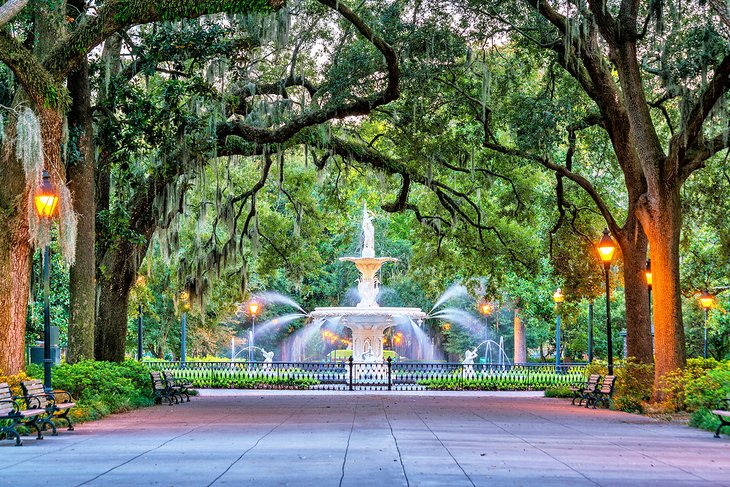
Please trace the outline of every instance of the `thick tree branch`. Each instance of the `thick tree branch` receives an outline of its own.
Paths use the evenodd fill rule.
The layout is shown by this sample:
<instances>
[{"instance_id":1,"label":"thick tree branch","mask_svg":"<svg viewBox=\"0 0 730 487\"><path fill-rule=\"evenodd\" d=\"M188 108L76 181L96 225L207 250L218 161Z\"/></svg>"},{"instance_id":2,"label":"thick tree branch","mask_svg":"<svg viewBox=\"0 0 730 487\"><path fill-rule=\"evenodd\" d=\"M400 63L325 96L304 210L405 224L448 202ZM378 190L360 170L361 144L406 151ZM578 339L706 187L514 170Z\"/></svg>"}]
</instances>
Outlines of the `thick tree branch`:
<instances>
[{"instance_id":1,"label":"thick tree branch","mask_svg":"<svg viewBox=\"0 0 730 487\"><path fill-rule=\"evenodd\" d=\"M485 142L484 146L490 149L503 154L528 160L535 162L569 179L577 184L586 191L596 205L599 211L606 221L609 228L614 235L620 234L621 230L610 211L606 203L589 181L582 176L569 170L565 167L554 163L543 157L536 156L520 150L509 148L497 143L491 142Z\"/></svg>"},{"instance_id":2,"label":"thick tree branch","mask_svg":"<svg viewBox=\"0 0 730 487\"><path fill-rule=\"evenodd\" d=\"M27 49L15 39L9 35L8 31L0 28L0 60L10 68L31 99L39 106L51 106L57 109L62 103L63 93L49 74L37 60L33 53Z\"/></svg>"},{"instance_id":3,"label":"thick tree branch","mask_svg":"<svg viewBox=\"0 0 730 487\"><path fill-rule=\"evenodd\" d=\"M4 25L14 17L25 7L29 0L9 0L0 7L0 26Z\"/></svg>"},{"instance_id":4,"label":"thick tree branch","mask_svg":"<svg viewBox=\"0 0 730 487\"><path fill-rule=\"evenodd\" d=\"M104 3L97 16L84 18L76 30L56 44L44 61L45 67L56 80L60 80L92 49L112 34L131 26L159 21L170 21L196 18L204 15L222 12L245 14L278 10L284 5L284 0L204 0L184 0L176 2L170 2L166 0L112 0Z\"/></svg>"},{"instance_id":5,"label":"thick tree branch","mask_svg":"<svg viewBox=\"0 0 730 487\"><path fill-rule=\"evenodd\" d=\"M687 119L682 130L672 138L670 145L670 152L669 159L679 165L681 173L686 177L692 169L692 160L686 156L690 149L700 149L703 123L717 102L730 87L730 54L728 54L716 68L712 79L689 112Z\"/></svg>"},{"instance_id":6,"label":"thick tree branch","mask_svg":"<svg viewBox=\"0 0 730 487\"><path fill-rule=\"evenodd\" d=\"M231 135L240 137L250 142L263 143L280 143L286 141L305 127L320 124L332 119L339 119L351 116L366 115L379 106L384 105L398 98L399 94L399 67L396 54L392 47L379 37L351 10L345 5L336 0L319 0L319 2L337 11L358 29L360 33L378 49L385 58L387 69L387 85L383 91L365 98L361 98L337 106L327 107L300 115L278 128L262 128L249 125L240 120L219 125L217 135L219 142Z\"/></svg>"}]
</instances>

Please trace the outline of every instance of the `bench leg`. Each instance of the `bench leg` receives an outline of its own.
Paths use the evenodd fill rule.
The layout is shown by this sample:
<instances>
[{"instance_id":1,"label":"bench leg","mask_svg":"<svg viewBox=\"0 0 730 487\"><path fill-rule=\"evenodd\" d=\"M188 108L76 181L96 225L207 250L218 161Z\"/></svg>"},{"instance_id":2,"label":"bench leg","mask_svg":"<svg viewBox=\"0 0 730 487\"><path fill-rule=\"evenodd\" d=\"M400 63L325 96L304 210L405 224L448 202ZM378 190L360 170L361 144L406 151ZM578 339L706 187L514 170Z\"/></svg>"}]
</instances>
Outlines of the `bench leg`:
<instances>
[{"instance_id":1,"label":"bench leg","mask_svg":"<svg viewBox=\"0 0 730 487\"><path fill-rule=\"evenodd\" d=\"M6 439L15 439L15 446L22 446L23 444L19 434L15 429L15 426L18 424L16 420L10 420L14 422L11 425L0 427L0 434Z\"/></svg>"},{"instance_id":2,"label":"bench leg","mask_svg":"<svg viewBox=\"0 0 730 487\"><path fill-rule=\"evenodd\" d=\"M41 417L37 417L30 421L26 422L26 424L36 430L37 434L36 439L41 440L43 439L42 432L41 434L43 421Z\"/></svg>"},{"instance_id":3,"label":"bench leg","mask_svg":"<svg viewBox=\"0 0 730 487\"><path fill-rule=\"evenodd\" d=\"M74 427L72 422L68 417L69 409L65 409L62 413L55 416L54 417L58 420L62 420L66 422L68 427L67 426L67 431L74 431Z\"/></svg>"},{"instance_id":4,"label":"bench leg","mask_svg":"<svg viewBox=\"0 0 730 487\"><path fill-rule=\"evenodd\" d=\"M730 426L730 422L725 421L723 418L720 418L721 423L716 430L714 437L716 438L720 438L720 432L722 428L726 426Z\"/></svg>"}]
</instances>

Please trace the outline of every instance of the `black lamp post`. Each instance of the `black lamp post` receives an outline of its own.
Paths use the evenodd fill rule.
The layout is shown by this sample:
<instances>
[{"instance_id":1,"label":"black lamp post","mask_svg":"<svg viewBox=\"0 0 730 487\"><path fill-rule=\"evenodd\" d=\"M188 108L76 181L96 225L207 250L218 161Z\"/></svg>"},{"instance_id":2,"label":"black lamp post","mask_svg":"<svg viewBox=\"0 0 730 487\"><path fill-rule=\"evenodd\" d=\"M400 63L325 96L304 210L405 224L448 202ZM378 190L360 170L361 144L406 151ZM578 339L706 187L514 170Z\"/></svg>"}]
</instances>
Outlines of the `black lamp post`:
<instances>
[{"instance_id":1,"label":"black lamp post","mask_svg":"<svg viewBox=\"0 0 730 487\"><path fill-rule=\"evenodd\" d=\"M44 301L43 307L44 313L44 387L47 392L52 391L51 370L51 348L49 290L50 288L50 249L48 244L46 244L43 251L42 258L43 263ZM49 175L44 168L42 176L42 182L40 186L36 191L34 197L34 201L38 216L43 220L47 220L50 226L50 220L53 216L59 200L58 192L52 183Z\"/></svg>"},{"instance_id":2,"label":"black lamp post","mask_svg":"<svg viewBox=\"0 0 730 487\"><path fill-rule=\"evenodd\" d=\"M610 267L612 262L616 247L614 242L610 236L608 229L605 229L602 237L597 246L600 258L604 266L605 284L606 312L607 342L607 355L608 374L613 376L613 351L611 325L610 306L610 296L609 277Z\"/></svg>"},{"instance_id":3,"label":"black lamp post","mask_svg":"<svg viewBox=\"0 0 730 487\"><path fill-rule=\"evenodd\" d=\"M561 322L560 305L564 300L564 295L559 287L553 295L553 299L556 305L556 355L555 362L556 372L558 372L561 364L560 330Z\"/></svg>"},{"instance_id":4,"label":"black lamp post","mask_svg":"<svg viewBox=\"0 0 730 487\"><path fill-rule=\"evenodd\" d=\"M186 361L186 344L187 312L190 308L189 297L189 292L183 291L180 296L181 300L182 309L181 324L181 352L180 357L181 365L184 365Z\"/></svg>"},{"instance_id":5,"label":"black lamp post","mask_svg":"<svg viewBox=\"0 0 730 487\"><path fill-rule=\"evenodd\" d=\"M484 338L485 342L488 338L488 332L489 326L488 319L493 309L491 303L486 301L481 304L480 309L481 313L485 316ZM484 359L484 364L487 365L487 353L489 347L485 346Z\"/></svg>"},{"instance_id":6,"label":"black lamp post","mask_svg":"<svg viewBox=\"0 0 730 487\"><path fill-rule=\"evenodd\" d=\"M143 340L142 331L143 325L142 306L140 303L138 306L138 313L137 348L137 355L138 361L142 361L143 357Z\"/></svg>"},{"instance_id":7,"label":"black lamp post","mask_svg":"<svg viewBox=\"0 0 730 487\"><path fill-rule=\"evenodd\" d=\"M256 301L251 301L248 306L251 317L252 323L250 338L248 359L249 363L253 362L254 355L255 351L255 317L259 309L259 305Z\"/></svg>"},{"instance_id":8,"label":"black lamp post","mask_svg":"<svg viewBox=\"0 0 730 487\"><path fill-rule=\"evenodd\" d=\"M707 360L708 352L708 347L707 336L708 330L707 326L708 322L708 317L709 309L713 306L714 302L714 296L705 290L704 294L701 295L699 299L701 304L704 309L705 314L704 318L704 328L703 351L703 358Z\"/></svg>"},{"instance_id":9,"label":"black lamp post","mask_svg":"<svg viewBox=\"0 0 730 487\"><path fill-rule=\"evenodd\" d=\"M648 289L649 306L650 316L650 325L652 337L652 350L654 345L654 328L653 324L652 299L652 285L653 279L651 267L651 263L650 259L647 259L645 271L645 276Z\"/></svg>"}]
</instances>

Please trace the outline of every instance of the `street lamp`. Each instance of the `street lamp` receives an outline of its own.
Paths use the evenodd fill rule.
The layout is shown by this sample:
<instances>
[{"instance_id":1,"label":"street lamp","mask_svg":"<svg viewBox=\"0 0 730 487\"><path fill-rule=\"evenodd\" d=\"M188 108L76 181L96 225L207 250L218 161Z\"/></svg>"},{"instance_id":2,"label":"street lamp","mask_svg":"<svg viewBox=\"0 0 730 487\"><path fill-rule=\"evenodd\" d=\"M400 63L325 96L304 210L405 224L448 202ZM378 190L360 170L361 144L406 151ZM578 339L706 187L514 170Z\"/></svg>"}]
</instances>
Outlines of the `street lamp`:
<instances>
[{"instance_id":1,"label":"street lamp","mask_svg":"<svg viewBox=\"0 0 730 487\"><path fill-rule=\"evenodd\" d=\"M704 309L705 314L704 327L703 354L703 358L707 359L708 344L707 341L707 329L708 317L709 309L713 306L714 302L714 296L706 290L700 297L699 300L701 304Z\"/></svg>"},{"instance_id":2,"label":"street lamp","mask_svg":"<svg viewBox=\"0 0 730 487\"><path fill-rule=\"evenodd\" d=\"M597 247L599 255L604 267L605 283L606 305L607 346L607 354L608 374L613 376L613 352L611 326L610 307L609 273L612 260L616 249L616 245L610 236L608 229L605 229Z\"/></svg>"},{"instance_id":3,"label":"street lamp","mask_svg":"<svg viewBox=\"0 0 730 487\"><path fill-rule=\"evenodd\" d=\"M556 304L556 356L555 360L556 366L556 372L558 372L560 365L561 358L560 339L560 330L561 320L560 309L560 305L564 300L564 296L560 288L558 288L553 295L553 299Z\"/></svg>"},{"instance_id":4,"label":"street lamp","mask_svg":"<svg viewBox=\"0 0 730 487\"><path fill-rule=\"evenodd\" d=\"M180 358L181 364L185 365L184 364L186 360L186 324L187 312L190 308L189 299L189 292L183 291L180 295L181 303L181 307L183 312L181 318L181 354Z\"/></svg>"},{"instance_id":5,"label":"street lamp","mask_svg":"<svg viewBox=\"0 0 730 487\"><path fill-rule=\"evenodd\" d=\"M42 253L42 260L44 287L44 387L47 392L52 391L51 378L51 352L50 319L49 291L50 287L50 248L47 242ZM42 182L35 192L34 201L39 218L48 220L50 226L50 220L54 215L59 200L58 191L51 181L48 172L44 169L42 175Z\"/></svg>"},{"instance_id":6,"label":"street lamp","mask_svg":"<svg viewBox=\"0 0 730 487\"><path fill-rule=\"evenodd\" d=\"M488 322L488 318L491 313L493 309L491 303L486 301L481 304L480 309L481 313L485 316L484 339L485 341L487 340L489 324ZM485 366L487 362L487 354L489 347L485 346L484 359Z\"/></svg>"},{"instance_id":7,"label":"street lamp","mask_svg":"<svg viewBox=\"0 0 730 487\"><path fill-rule=\"evenodd\" d=\"M252 324L249 343L249 350L248 359L249 363L253 362L254 354L255 318L255 316L259 310L259 304L254 301L250 301L248 305L249 311L251 316Z\"/></svg>"},{"instance_id":8,"label":"street lamp","mask_svg":"<svg viewBox=\"0 0 730 487\"><path fill-rule=\"evenodd\" d=\"M647 259L645 271L645 276L648 289L649 306L650 318L650 326L652 337L652 349L654 345L654 327L653 323L652 302L652 287L653 279L651 267L651 263L650 259Z\"/></svg>"}]
</instances>

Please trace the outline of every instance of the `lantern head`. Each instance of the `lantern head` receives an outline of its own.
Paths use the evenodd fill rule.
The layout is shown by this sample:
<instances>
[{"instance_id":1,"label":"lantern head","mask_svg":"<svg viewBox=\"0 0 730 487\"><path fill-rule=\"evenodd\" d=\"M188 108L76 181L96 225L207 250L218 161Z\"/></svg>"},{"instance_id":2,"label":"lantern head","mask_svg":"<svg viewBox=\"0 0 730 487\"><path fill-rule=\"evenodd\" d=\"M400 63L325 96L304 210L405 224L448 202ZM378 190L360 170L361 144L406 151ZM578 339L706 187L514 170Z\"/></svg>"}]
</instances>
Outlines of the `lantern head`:
<instances>
[{"instance_id":1,"label":"lantern head","mask_svg":"<svg viewBox=\"0 0 730 487\"><path fill-rule=\"evenodd\" d=\"M597 246L600 258L606 268L610 266L616 249L616 245L610 236L608 229L605 229L602 237Z\"/></svg>"},{"instance_id":2,"label":"lantern head","mask_svg":"<svg viewBox=\"0 0 730 487\"><path fill-rule=\"evenodd\" d=\"M53 216L59 200L58 192L50 179L48 172L44 168L43 172L42 183L37 189L34 197L34 201L37 212L40 218L49 218Z\"/></svg>"},{"instance_id":3,"label":"lantern head","mask_svg":"<svg viewBox=\"0 0 730 487\"><path fill-rule=\"evenodd\" d=\"M553 298L554 302L558 304L563 302L564 300L564 296L560 288L558 288L553 295Z\"/></svg>"},{"instance_id":4,"label":"lantern head","mask_svg":"<svg viewBox=\"0 0 730 487\"><path fill-rule=\"evenodd\" d=\"M699 300L704 309L708 309L712 307L714 303L714 296L711 294L706 290L705 291L699 298Z\"/></svg>"}]
</instances>

